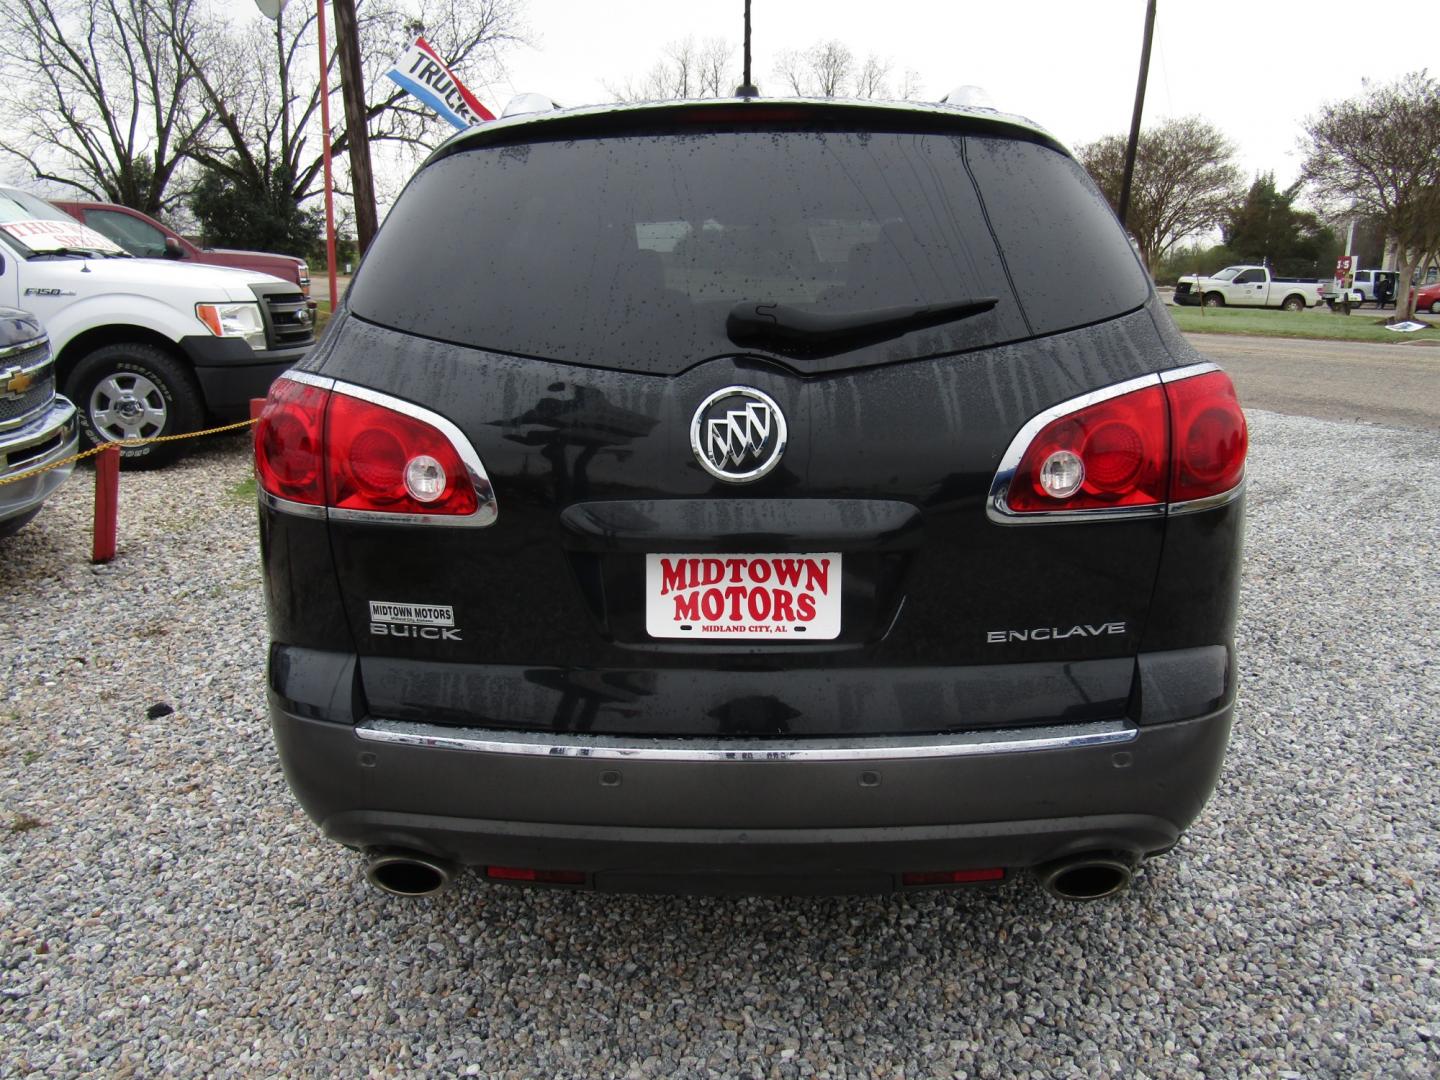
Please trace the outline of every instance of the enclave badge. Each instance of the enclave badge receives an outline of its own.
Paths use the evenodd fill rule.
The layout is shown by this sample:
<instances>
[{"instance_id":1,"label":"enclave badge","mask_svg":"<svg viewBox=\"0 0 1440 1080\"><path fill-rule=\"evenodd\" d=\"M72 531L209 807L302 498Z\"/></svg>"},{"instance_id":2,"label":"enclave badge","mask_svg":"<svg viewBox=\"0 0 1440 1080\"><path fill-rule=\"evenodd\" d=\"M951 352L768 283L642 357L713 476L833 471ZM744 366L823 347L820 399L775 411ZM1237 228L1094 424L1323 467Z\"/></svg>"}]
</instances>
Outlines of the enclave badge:
<instances>
[{"instance_id":1,"label":"enclave badge","mask_svg":"<svg viewBox=\"0 0 1440 1080\"><path fill-rule=\"evenodd\" d=\"M729 386L711 393L695 410L691 426L691 445L697 460L709 474L722 481L740 483L756 480L771 471L783 455L787 439L787 423L777 403L765 393L749 387Z\"/></svg>"}]
</instances>

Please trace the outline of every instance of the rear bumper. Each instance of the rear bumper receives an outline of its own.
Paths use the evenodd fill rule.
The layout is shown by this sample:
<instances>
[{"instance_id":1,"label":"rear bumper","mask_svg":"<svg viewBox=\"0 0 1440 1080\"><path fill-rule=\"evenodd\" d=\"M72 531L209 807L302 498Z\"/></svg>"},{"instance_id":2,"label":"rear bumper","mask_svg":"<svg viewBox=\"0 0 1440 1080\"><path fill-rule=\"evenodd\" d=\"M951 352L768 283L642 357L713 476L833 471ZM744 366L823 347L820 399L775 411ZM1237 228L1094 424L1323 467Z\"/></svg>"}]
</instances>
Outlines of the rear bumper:
<instances>
[{"instance_id":1,"label":"rear bumper","mask_svg":"<svg viewBox=\"0 0 1440 1080\"><path fill-rule=\"evenodd\" d=\"M1214 789L1228 739L1233 703L1193 719L1140 727L1126 721L903 740L806 743L803 754L771 741L715 752L706 744L683 740L642 740L566 735L547 745L535 736L414 724L342 724L297 714L271 692L271 716L282 764L299 801L328 837L348 846L410 848L473 866L496 865L584 871L595 889L672 892L778 891L867 892L895 889L903 872L993 867L1026 868L1074 853L1107 849L1139 859L1171 847Z\"/></svg>"}]
</instances>

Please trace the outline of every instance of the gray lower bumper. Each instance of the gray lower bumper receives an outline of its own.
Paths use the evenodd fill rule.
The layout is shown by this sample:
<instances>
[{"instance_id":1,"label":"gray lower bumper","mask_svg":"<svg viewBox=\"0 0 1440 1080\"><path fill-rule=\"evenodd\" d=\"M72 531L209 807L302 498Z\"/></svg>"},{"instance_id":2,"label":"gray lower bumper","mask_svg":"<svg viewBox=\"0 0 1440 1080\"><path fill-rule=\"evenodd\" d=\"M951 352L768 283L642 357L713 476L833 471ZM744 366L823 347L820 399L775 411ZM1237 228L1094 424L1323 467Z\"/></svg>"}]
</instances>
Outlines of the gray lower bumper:
<instances>
[{"instance_id":1,"label":"gray lower bumper","mask_svg":"<svg viewBox=\"0 0 1440 1080\"><path fill-rule=\"evenodd\" d=\"M800 754L776 745L725 750L664 740L632 745L571 735L557 741L555 753L541 753L534 737L421 725L345 725L293 715L272 696L272 721L286 775L302 804L330 838L353 847L407 847L467 864L584 870L595 887L652 891L795 891L796 881L820 891L866 892L893 888L904 871L1033 866L1068 854L1103 849L1140 857L1169 848L1198 813L1215 785L1228 737L1231 705L1200 718L1142 727L1122 722L1061 728L953 735L889 746L854 739L850 745L807 743Z\"/></svg>"}]
</instances>

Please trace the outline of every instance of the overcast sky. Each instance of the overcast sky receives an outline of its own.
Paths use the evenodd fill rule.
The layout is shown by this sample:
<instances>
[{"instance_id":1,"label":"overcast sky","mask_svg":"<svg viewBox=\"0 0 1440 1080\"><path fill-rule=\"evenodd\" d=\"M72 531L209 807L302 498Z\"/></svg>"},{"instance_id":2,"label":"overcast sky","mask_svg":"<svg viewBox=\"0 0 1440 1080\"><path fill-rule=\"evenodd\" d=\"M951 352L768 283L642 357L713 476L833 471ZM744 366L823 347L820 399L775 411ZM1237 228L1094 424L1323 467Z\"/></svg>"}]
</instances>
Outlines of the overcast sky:
<instances>
[{"instance_id":1,"label":"overcast sky","mask_svg":"<svg viewBox=\"0 0 1440 1080\"><path fill-rule=\"evenodd\" d=\"M1000 108L1030 117L1070 146L1128 129L1137 79L1145 0L950 0L753 0L754 76L762 94L782 92L774 70L776 54L835 38L861 56L874 52L898 74L915 71L924 98L934 101L959 84L981 84ZM1322 102L1358 94L1362 78L1383 82L1440 61L1440 4L1433 0L1399 0L1399 4L1328 0L1259 0L1201 5L1189 0L1160 0L1144 120L1147 126L1173 116L1199 114L1224 130L1238 145L1240 165L1249 173L1272 169L1282 187L1296 177L1301 159L1296 147L1303 122ZM642 77L672 40L718 36L735 42L737 72L744 0L527 0L527 19L535 47L506 53L506 77L487 85L462 69L456 73L497 113L513 93L536 90L566 105L610 101L606 87ZM1396 12L1414 14L1400 34L1393 33Z\"/></svg>"}]
</instances>

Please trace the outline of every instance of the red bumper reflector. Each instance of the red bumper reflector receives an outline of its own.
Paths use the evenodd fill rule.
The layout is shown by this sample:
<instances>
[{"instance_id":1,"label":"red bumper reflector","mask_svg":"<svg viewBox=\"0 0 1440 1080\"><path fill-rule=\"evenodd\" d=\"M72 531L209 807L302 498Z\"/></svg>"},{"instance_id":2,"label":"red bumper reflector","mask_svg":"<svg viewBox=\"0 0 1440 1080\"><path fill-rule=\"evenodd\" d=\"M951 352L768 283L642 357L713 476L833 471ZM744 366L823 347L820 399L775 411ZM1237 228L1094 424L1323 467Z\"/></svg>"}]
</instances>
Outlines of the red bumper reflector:
<instances>
[{"instance_id":1,"label":"red bumper reflector","mask_svg":"<svg viewBox=\"0 0 1440 1080\"><path fill-rule=\"evenodd\" d=\"M530 868L487 866L484 873L490 879L554 884L581 885L585 883L586 877L585 872L568 870L539 870Z\"/></svg>"},{"instance_id":2,"label":"red bumper reflector","mask_svg":"<svg viewBox=\"0 0 1440 1080\"><path fill-rule=\"evenodd\" d=\"M944 871L910 872L902 873L902 886L917 886L970 883L1004 880L1006 870L998 868L990 868Z\"/></svg>"}]
</instances>

